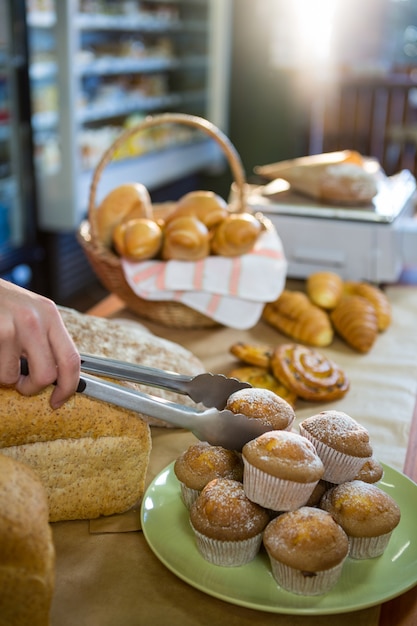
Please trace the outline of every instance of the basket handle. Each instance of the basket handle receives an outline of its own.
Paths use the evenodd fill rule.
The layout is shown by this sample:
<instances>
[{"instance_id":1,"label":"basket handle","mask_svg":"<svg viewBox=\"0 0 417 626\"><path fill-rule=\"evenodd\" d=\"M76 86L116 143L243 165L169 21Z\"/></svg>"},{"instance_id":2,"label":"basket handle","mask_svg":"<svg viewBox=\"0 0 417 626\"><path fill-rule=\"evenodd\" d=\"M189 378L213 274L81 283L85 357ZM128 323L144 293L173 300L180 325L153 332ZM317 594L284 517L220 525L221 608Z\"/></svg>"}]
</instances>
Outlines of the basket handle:
<instances>
[{"instance_id":1,"label":"basket handle","mask_svg":"<svg viewBox=\"0 0 417 626\"><path fill-rule=\"evenodd\" d=\"M186 114L179 114L166 113L153 116L149 116L142 122L138 125L128 129L123 132L104 153L94 172L90 188L88 210L88 215L90 223L92 236L95 237L95 222L94 215L97 187L103 171L109 163L120 146L131 137L136 134L151 127L166 123L177 123L195 127L203 131L212 138L219 144L226 156L234 179L236 190L236 212L243 212L245 209L245 193L246 181L244 169L239 155L233 145L224 133L213 124L203 118Z\"/></svg>"}]
</instances>

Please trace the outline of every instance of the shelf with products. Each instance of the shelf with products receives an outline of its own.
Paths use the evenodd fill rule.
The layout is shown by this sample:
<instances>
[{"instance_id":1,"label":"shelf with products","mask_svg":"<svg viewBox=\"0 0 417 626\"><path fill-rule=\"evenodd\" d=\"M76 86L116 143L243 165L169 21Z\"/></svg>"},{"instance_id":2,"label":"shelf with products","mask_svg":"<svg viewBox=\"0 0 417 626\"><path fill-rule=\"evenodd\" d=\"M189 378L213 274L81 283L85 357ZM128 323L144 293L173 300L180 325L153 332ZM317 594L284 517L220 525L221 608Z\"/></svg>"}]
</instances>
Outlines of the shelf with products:
<instances>
[{"instance_id":1,"label":"shelf with products","mask_svg":"<svg viewBox=\"0 0 417 626\"><path fill-rule=\"evenodd\" d=\"M85 214L87 201L85 180L91 180L93 170L99 159L118 135L134 121L148 115L174 111L202 116L221 126L212 111L220 110L219 101L225 101L227 85L223 80L220 93L213 77L215 72L219 77L218 61L212 59L216 29L212 19L228 10L229 0L157 0L116 2L109 0L49 0L45 3L41 0L30 0L28 19L30 37L32 101L35 157L40 203L41 225L48 229L76 227ZM205 168L219 165L220 152L210 139L201 139L193 129L184 138L182 129L172 128L166 145L148 143L147 149L118 159L117 167L112 170L113 186L126 180L132 168L132 160L140 159L140 180L151 189ZM173 159L172 154L178 148L177 157ZM58 196L62 207L57 210Z\"/></svg>"}]
</instances>

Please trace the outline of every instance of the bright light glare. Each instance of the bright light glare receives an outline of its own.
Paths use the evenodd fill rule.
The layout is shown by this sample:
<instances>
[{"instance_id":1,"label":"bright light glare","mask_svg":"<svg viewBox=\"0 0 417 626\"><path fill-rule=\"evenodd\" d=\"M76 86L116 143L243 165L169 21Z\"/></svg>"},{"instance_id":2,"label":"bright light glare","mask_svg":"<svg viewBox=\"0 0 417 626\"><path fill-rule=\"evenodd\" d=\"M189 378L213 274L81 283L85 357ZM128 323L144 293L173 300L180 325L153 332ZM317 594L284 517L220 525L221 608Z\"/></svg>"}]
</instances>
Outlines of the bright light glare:
<instances>
[{"instance_id":1,"label":"bright light glare","mask_svg":"<svg viewBox=\"0 0 417 626\"><path fill-rule=\"evenodd\" d=\"M330 54L331 40L333 32L333 23L335 11L338 0L292 0L288 5L293 15L292 23L292 37L295 56L301 64L306 61L321 63L326 62L329 58Z\"/></svg>"}]
</instances>

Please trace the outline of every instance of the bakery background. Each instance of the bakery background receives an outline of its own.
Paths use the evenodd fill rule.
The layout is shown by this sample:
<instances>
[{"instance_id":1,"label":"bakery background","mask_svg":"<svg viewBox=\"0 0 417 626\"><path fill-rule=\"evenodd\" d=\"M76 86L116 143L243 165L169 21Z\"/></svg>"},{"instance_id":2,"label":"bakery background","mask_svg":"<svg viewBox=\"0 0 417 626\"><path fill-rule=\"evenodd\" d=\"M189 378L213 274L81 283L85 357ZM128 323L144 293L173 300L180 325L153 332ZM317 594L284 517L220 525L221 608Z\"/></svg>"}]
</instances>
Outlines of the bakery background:
<instances>
[{"instance_id":1,"label":"bakery background","mask_svg":"<svg viewBox=\"0 0 417 626\"><path fill-rule=\"evenodd\" d=\"M389 176L406 169L415 175L415 161L417 13L412 1L374 0L367 2L285 2L281 0L208 0L127 2L95 1L2 1L0 130L1 168L0 180L1 206L0 273L20 283L36 287L64 304L97 287L97 281L76 239L76 229L86 211L88 187L95 161L119 131L148 114L174 110L204 116L227 133L241 157L251 184L265 183L254 174L254 167L313 153L350 148L377 159ZM416 266L414 204L410 194L390 221L349 220L343 215L300 214L271 210L289 259L289 275L301 276L323 265L352 277L381 282L403 280L409 267ZM119 160L112 169L112 180L133 175L150 188L154 201L176 198L192 188L206 188L229 194L230 176L214 143L186 133L174 133L134 147L137 152ZM299 265L292 259L294 249L301 258ZM145 150L147 154L138 161L138 153ZM25 97L29 90L31 111ZM18 151L22 136L26 145ZM23 189L25 200L17 204ZM355 17L361 15L360 29Z\"/></svg>"}]
</instances>

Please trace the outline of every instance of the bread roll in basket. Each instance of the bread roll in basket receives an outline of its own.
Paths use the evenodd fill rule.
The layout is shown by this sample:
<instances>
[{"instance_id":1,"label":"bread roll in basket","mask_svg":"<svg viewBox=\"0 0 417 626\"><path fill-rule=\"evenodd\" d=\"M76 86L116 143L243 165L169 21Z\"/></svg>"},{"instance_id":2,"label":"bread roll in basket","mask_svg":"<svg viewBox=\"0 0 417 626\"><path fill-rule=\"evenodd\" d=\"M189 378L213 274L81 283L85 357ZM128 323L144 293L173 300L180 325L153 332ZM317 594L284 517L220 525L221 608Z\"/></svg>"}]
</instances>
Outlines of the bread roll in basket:
<instances>
[{"instance_id":1,"label":"bread roll in basket","mask_svg":"<svg viewBox=\"0 0 417 626\"><path fill-rule=\"evenodd\" d=\"M78 239L94 271L105 288L118 296L126 303L127 307L141 317L166 326L177 328L200 328L216 326L217 322L200 312L192 309L180 302L168 301L145 300L134 293L125 278L120 257L109 247L105 245L98 235L97 216L97 188L104 170L122 145L137 133L162 124L182 124L201 130L218 143L225 154L233 176L235 192L233 202L227 206L230 213L240 213L246 211L245 197L246 185L245 175L239 155L227 137L214 125L208 121L196 116L168 113L148 117L140 124L123 132L104 154L95 170L90 190L88 209L88 219L81 224L78 233ZM167 207L172 207L172 203L167 203ZM158 210L162 209L160 204Z\"/></svg>"}]
</instances>

